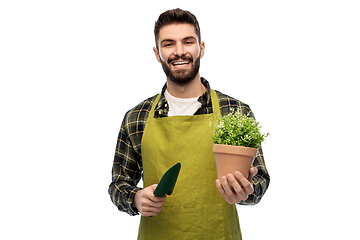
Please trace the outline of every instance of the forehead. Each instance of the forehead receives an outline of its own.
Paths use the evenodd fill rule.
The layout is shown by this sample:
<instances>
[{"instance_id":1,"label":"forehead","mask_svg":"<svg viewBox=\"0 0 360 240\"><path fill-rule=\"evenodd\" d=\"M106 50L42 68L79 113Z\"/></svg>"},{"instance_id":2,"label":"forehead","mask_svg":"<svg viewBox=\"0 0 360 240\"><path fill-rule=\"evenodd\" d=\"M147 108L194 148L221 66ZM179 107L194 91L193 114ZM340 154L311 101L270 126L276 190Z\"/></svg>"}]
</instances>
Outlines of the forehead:
<instances>
[{"instance_id":1,"label":"forehead","mask_svg":"<svg viewBox=\"0 0 360 240\"><path fill-rule=\"evenodd\" d=\"M186 24L170 24L165 26L160 29L159 34L159 40L160 42L165 39L178 40L180 40L188 37L192 37L196 38L197 41L198 39L197 35L195 31L195 27L193 25L185 23Z\"/></svg>"}]
</instances>

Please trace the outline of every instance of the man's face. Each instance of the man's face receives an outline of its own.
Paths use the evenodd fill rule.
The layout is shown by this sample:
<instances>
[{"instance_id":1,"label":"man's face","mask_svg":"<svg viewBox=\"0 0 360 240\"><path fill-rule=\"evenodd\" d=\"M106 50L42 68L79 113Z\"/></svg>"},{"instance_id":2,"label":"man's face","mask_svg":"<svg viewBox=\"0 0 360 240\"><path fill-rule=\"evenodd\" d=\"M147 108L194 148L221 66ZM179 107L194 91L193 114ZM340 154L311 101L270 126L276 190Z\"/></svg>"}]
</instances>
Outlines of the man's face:
<instances>
[{"instance_id":1,"label":"man's face","mask_svg":"<svg viewBox=\"0 0 360 240\"><path fill-rule=\"evenodd\" d=\"M166 75L172 82L179 84L184 84L189 82L195 78L199 71L200 63L200 59L203 56L205 47L203 42L199 44L197 35L196 35L194 26L190 24L173 24L162 27L159 33L158 45L158 49L154 48L155 55L161 64Z\"/></svg>"}]
</instances>

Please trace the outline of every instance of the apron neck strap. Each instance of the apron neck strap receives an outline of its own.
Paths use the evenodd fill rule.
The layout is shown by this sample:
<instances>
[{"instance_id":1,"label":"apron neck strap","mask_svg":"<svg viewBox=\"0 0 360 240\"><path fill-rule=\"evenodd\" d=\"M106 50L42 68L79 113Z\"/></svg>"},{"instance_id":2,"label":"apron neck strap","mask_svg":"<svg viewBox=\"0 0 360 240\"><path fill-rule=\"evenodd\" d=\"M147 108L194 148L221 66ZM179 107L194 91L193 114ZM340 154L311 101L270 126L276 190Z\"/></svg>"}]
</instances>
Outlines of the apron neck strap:
<instances>
[{"instance_id":1,"label":"apron neck strap","mask_svg":"<svg viewBox=\"0 0 360 240\"><path fill-rule=\"evenodd\" d=\"M211 89L211 96L212 104L213 112L215 115L219 115L221 114L220 111L219 103L216 92L215 90Z\"/></svg>"},{"instance_id":2,"label":"apron neck strap","mask_svg":"<svg viewBox=\"0 0 360 240\"><path fill-rule=\"evenodd\" d=\"M153 117L154 115L154 111L156 107L156 105L157 105L160 98L161 94L158 94L156 98L154 100L153 104L151 108L151 110L149 114L150 117Z\"/></svg>"},{"instance_id":3,"label":"apron neck strap","mask_svg":"<svg viewBox=\"0 0 360 240\"><path fill-rule=\"evenodd\" d=\"M216 115L220 115L219 101L218 100L217 95L215 90L211 89L211 97L213 112ZM158 94L154 101L152 106L151 109L149 116L154 116L154 111L156 107L160 98L161 94Z\"/></svg>"}]
</instances>

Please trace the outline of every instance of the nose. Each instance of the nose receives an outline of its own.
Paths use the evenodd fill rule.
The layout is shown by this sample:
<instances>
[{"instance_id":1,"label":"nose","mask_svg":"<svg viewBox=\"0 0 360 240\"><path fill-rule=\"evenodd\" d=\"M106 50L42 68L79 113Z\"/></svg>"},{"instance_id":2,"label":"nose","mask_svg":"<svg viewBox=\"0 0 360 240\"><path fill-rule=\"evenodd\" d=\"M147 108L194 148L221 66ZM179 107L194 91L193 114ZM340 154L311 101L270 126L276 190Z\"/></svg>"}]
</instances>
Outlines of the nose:
<instances>
[{"instance_id":1,"label":"nose","mask_svg":"<svg viewBox=\"0 0 360 240\"><path fill-rule=\"evenodd\" d=\"M182 56L186 54L186 51L183 44L182 43L178 43L176 44L176 48L174 54L175 55Z\"/></svg>"}]
</instances>

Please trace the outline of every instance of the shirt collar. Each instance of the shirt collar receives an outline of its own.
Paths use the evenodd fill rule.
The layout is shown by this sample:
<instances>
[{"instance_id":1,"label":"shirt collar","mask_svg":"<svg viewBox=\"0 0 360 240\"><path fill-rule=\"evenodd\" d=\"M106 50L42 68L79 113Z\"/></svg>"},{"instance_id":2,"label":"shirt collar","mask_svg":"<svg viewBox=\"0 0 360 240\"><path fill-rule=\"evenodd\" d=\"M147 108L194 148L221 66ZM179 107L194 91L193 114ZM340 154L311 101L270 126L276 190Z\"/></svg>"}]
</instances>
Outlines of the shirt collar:
<instances>
[{"instance_id":1,"label":"shirt collar","mask_svg":"<svg viewBox=\"0 0 360 240\"><path fill-rule=\"evenodd\" d=\"M162 89L161 95L158 103L155 109L155 117L164 117L168 116L169 107L167 101L165 97L165 92L167 88L167 85L166 82ZM204 78L201 77L201 80L202 84L206 87L206 91L198 98L198 102L202 103L201 104L201 108L204 107L206 107L211 100L211 90L209 82Z\"/></svg>"}]
</instances>

